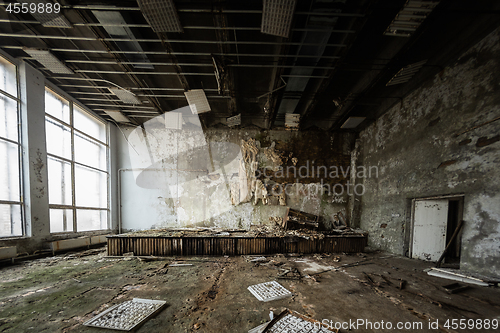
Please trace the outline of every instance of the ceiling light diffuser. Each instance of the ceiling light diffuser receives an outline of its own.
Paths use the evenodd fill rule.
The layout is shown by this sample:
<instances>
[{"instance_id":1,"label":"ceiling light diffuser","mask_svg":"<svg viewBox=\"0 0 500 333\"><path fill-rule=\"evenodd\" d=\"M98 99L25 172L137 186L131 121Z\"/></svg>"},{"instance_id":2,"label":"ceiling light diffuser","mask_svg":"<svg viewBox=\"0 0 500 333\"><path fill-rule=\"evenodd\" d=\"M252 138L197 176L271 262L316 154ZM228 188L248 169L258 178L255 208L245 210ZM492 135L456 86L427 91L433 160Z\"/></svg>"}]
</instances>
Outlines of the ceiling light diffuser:
<instances>
[{"instance_id":1,"label":"ceiling light diffuser","mask_svg":"<svg viewBox=\"0 0 500 333\"><path fill-rule=\"evenodd\" d=\"M386 35L392 36L407 37L411 36L437 5L439 1L408 0L384 33Z\"/></svg>"},{"instance_id":2,"label":"ceiling light diffuser","mask_svg":"<svg viewBox=\"0 0 500 333\"><path fill-rule=\"evenodd\" d=\"M291 25L296 4L296 0L263 0L263 10L261 28L261 32L267 34L288 38L289 36Z\"/></svg>"},{"instance_id":3,"label":"ceiling light diffuser","mask_svg":"<svg viewBox=\"0 0 500 333\"><path fill-rule=\"evenodd\" d=\"M428 60L424 60L410 65L404 67L395 74L389 81L386 85L387 86L395 85L405 83L409 81L417 72L419 72L424 65L427 61Z\"/></svg>"},{"instance_id":4,"label":"ceiling light diffuser","mask_svg":"<svg viewBox=\"0 0 500 333\"><path fill-rule=\"evenodd\" d=\"M110 92L114 94L123 102L129 104L141 104L141 101L137 98L135 94L125 89L123 89L116 87L111 87L109 88L108 88Z\"/></svg>"},{"instance_id":5,"label":"ceiling light diffuser","mask_svg":"<svg viewBox=\"0 0 500 333\"><path fill-rule=\"evenodd\" d=\"M164 114L165 118L165 128L168 129L174 129L178 130L182 129L182 113L180 112L174 112L170 111L172 112L167 112Z\"/></svg>"},{"instance_id":6,"label":"ceiling light diffuser","mask_svg":"<svg viewBox=\"0 0 500 333\"><path fill-rule=\"evenodd\" d=\"M299 126L300 118L300 114L288 113L286 113L285 116L285 128L288 130L298 130Z\"/></svg>"},{"instance_id":7,"label":"ceiling light diffuser","mask_svg":"<svg viewBox=\"0 0 500 333\"><path fill-rule=\"evenodd\" d=\"M19 3L27 3L28 12L41 24L46 27L67 28L72 28L71 24L61 12L61 6L55 0L54 2L45 0L18 0ZM36 10L31 10L34 4Z\"/></svg>"},{"instance_id":8,"label":"ceiling light diffuser","mask_svg":"<svg viewBox=\"0 0 500 333\"><path fill-rule=\"evenodd\" d=\"M198 114L206 112L211 111L211 109L205 94L203 90L201 89L197 89L195 90L191 90L184 92L185 96L193 114Z\"/></svg>"},{"instance_id":9,"label":"ceiling light diffuser","mask_svg":"<svg viewBox=\"0 0 500 333\"><path fill-rule=\"evenodd\" d=\"M138 0L138 4L144 17L154 31L158 33L163 32L183 32L183 29L173 0Z\"/></svg>"},{"instance_id":10,"label":"ceiling light diffuser","mask_svg":"<svg viewBox=\"0 0 500 333\"><path fill-rule=\"evenodd\" d=\"M23 50L28 54L35 60L42 64L45 68L53 73L60 74L74 74L74 72L69 68L61 61L51 53L49 51L36 49L24 48Z\"/></svg>"}]
</instances>

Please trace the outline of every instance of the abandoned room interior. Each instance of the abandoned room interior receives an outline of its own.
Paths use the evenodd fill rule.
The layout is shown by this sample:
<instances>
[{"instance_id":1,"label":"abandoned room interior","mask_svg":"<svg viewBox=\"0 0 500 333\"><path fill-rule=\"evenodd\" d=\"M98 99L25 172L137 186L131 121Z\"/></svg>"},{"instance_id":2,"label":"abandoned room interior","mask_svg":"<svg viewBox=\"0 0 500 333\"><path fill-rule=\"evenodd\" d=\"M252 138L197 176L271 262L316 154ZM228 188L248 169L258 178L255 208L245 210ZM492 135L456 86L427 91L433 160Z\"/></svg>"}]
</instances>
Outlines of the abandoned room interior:
<instances>
[{"instance_id":1,"label":"abandoned room interior","mask_svg":"<svg viewBox=\"0 0 500 333\"><path fill-rule=\"evenodd\" d=\"M0 3L0 179L0 332L105 332L115 330L143 332L500 332L500 1L488 0L63 0L20 0Z\"/></svg>"}]
</instances>

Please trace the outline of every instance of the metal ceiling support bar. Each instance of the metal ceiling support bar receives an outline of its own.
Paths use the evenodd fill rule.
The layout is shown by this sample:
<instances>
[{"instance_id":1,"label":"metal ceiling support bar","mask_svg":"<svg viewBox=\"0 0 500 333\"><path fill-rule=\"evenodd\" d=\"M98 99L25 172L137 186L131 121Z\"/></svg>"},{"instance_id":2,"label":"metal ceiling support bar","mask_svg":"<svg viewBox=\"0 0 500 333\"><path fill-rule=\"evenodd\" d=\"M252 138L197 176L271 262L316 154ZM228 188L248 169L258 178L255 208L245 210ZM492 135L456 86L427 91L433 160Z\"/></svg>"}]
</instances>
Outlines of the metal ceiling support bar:
<instances>
[{"instance_id":1,"label":"metal ceiling support bar","mask_svg":"<svg viewBox=\"0 0 500 333\"><path fill-rule=\"evenodd\" d=\"M97 50L71 49L53 48L48 48L48 50L56 52L68 52L89 53L112 54L140 54L163 55L172 55L195 56L206 56L211 57L212 55L229 56L254 57L275 57L277 54L266 54L252 53L248 54L240 53L212 53L190 52L174 52L170 53L163 51L160 52L156 51L142 51L144 52L136 51L119 51ZM320 56L312 55L295 55L292 54L288 55L280 55L280 57L307 58L318 58ZM21 50L25 47L21 46L6 46L2 45L1 48L8 49L19 49ZM339 59L339 56L322 56L319 58L325 59Z\"/></svg>"},{"instance_id":2,"label":"metal ceiling support bar","mask_svg":"<svg viewBox=\"0 0 500 333\"><path fill-rule=\"evenodd\" d=\"M139 109L143 109L156 110L156 108L155 107L151 107L132 105L125 105L107 104L86 104L86 106L98 106L113 107L128 108ZM115 100L118 101L120 100Z\"/></svg>"},{"instance_id":3,"label":"metal ceiling support bar","mask_svg":"<svg viewBox=\"0 0 500 333\"><path fill-rule=\"evenodd\" d=\"M185 95L165 95L145 94L135 95L138 97L146 97L165 98L173 98L186 99ZM82 98L77 98L77 99L82 101L86 100L91 101L115 102L120 102L120 100L118 99L109 100L111 99L94 98L88 97L84 97ZM217 96L219 95L209 96L205 96L209 99L228 99L232 97L230 96Z\"/></svg>"},{"instance_id":4,"label":"metal ceiling support bar","mask_svg":"<svg viewBox=\"0 0 500 333\"><path fill-rule=\"evenodd\" d=\"M108 96L116 96L116 95L112 93L108 93L92 92L84 92L76 91L72 91L70 92L66 92L71 95L73 94L90 95ZM108 87L104 87L105 90ZM67 86L66 84L65 86Z\"/></svg>"},{"instance_id":5,"label":"metal ceiling support bar","mask_svg":"<svg viewBox=\"0 0 500 333\"><path fill-rule=\"evenodd\" d=\"M0 37L25 38L48 39L74 40L89 41L114 42L154 42L161 43L162 39L145 39L123 38L99 38L75 36L64 36L42 35L21 34L11 33L0 33ZM182 43L205 44L228 44L251 45L285 45L308 46L322 46L322 43L311 43L289 42L276 43L274 42L248 41L228 41L194 40L168 40L169 43ZM346 47L346 44L326 44L326 46L337 47Z\"/></svg>"},{"instance_id":6,"label":"metal ceiling support bar","mask_svg":"<svg viewBox=\"0 0 500 333\"><path fill-rule=\"evenodd\" d=\"M107 74L122 74L143 75L178 75L178 73L174 72L135 72L113 71L107 71L85 70L76 70L73 72L78 73L86 73ZM209 76L214 76L214 73L181 73L184 75L190 75Z\"/></svg>"},{"instance_id":7,"label":"metal ceiling support bar","mask_svg":"<svg viewBox=\"0 0 500 333\"><path fill-rule=\"evenodd\" d=\"M259 31L262 29L259 27L225 27L203 26L183 26L183 29L194 30L222 30L255 31ZM101 23L72 23L73 26L80 26L89 27L93 26L100 27L117 27L140 28L151 28L150 24L123 24ZM305 32L314 31L322 32L343 33L351 34L357 32L353 30L326 29L314 28L296 28L291 31ZM0 19L0 23L21 24L42 24L38 21L22 20L18 20Z\"/></svg>"},{"instance_id":8,"label":"metal ceiling support bar","mask_svg":"<svg viewBox=\"0 0 500 333\"><path fill-rule=\"evenodd\" d=\"M65 63L77 63L100 64L108 64L117 65L122 64L136 65L147 64L159 66L172 66L176 65L187 66L209 67L213 67L213 64L209 63L205 64L195 63L182 63L174 64L176 63L156 62L122 62L110 61L88 60L65 60ZM283 68L298 68L327 69L331 69L332 67L305 66L283 65L276 65L254 64L228 64L227 67L241 67L258 68L263 67L276 68L274 67ZM23 59L32 59L27 57L23 57Z\"/></svg>"},{"instance_id":9,"label":"metal ceiling support bar","mask_svg":"<svg viewBox=\"0 0 500 333\"><path fill-rule=\"evenodd\" d=\"M283 77L288 77L305 78L320 78L324 79L325 78L329 78L329 76L322 76L306 75L280 75Z\"/></svg>"},{"instance_id":10,"label":"metal ceiling support bar","mask_svg":"<svg viewBox=\"0 0 500 333\"><path fill-rule=\"evenodd\" d=\"M156 112L147 111L133 110L123 110L117 109L121 106L116 105L117 108L111 109L92 109L92 111L103 111L101 112L108 111L120 111L130 113L147 113L152 115L153 116L158 116L158 113ZM111 106L110 104L109 106Z\"/></svg>"},{"instance_id":11,"label":"metal ceiling support bar","mask_svg":"<svg viewBox=\"0 0 500 333\"><path fill-rule=\"evenodd\" d=\"M177 12L196 13L212 13L235 14L261 14L264 12L261 10L232 10L218 9L214 10L210 9L178 9ZM313 12L297 11L293 13L297 15L318 16L323 16L344 17L364 17L364 14L352 13L327 12Z\"/></svg>"}]
</instances>

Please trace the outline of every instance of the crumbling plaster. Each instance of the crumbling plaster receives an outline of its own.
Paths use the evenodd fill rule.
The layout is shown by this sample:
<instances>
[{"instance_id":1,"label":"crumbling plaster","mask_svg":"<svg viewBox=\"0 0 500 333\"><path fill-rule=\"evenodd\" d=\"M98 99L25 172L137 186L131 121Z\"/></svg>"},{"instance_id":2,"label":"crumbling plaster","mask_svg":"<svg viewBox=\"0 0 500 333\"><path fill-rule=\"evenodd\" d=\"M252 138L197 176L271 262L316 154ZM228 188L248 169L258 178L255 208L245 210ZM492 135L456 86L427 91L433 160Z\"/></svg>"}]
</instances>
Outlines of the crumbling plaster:
<instances>
[{"instance_id":1,"label":"crumbling plaster","mask_svg":"<svg viewBox=\"0 0 500 333\"><path fill-rule=\"evenodd\" d=\"M410 94L360 134L357 153L365 166L374 165L379 166L379 178L364 179L366 192L361 199L361 227L370 233L368 244L394 253L405 254L408 241L404 237L409 234L410 211L409 199L452 194L464 194L464 227L462 239L461 268L486 273L500 275L500 176L497 168L500 158L500 146L499 137L500 121L492 121L500 116L500 31L499 28L462 55L454 64L446 68L426 84Z\"/></svg>"},{"instance_id":2,"label":"crumbling plaster","mask_svg":"<svg viewBox=\"0 0 500 333\"><path fill-rule=\"evenodd\" d=\"M350 159L350 148L353 142L353 134L329 134L325 132L262 131L253 129L211 129L204 131L166 131L162 128L146 128L148 135L155 138L148 141L148 145L139 143L141 134L135 128L121 127L124 134L120 140L118 154L118 165L121 170L121 215L123 231L194 226L249 229L251 225L269 224L272 217L283 217L287 207L323 216L330 227L335 214L346 208L347 196L337 198L324 194L316 193L320 179L312 177L298 179L273 177L268 181L263 175L258 179L269 184L268 191L271 196L272 184L289 184L286 206L280 205L277 195L272 201L270 196L267 205L261 199L255 205L254 196L250 201L233 202L240 197L231 192L240 180L240 162L244 156L241 150L242 140L254 139L258 150L256 161L261 172L267 166L269 170L277 170L276 159L269 158L269 147L273 146L287 157L282 166L292 165L295 161L298 168L308 160L312 165L315 150L321 148L324 152L320 163L348 167ZM151 182L140 182L141 172L129 169L168 168L178 170L167 174L163 171L149 171L153 176ZM323 180L332 182L345 183L345 178ZM192 149L200 149L194 155ZM298 159L293 161L289 154ZM134 132L139 133L134 140ZM207 150L209 141L211 149Z\"/></svg>"}]
</instances>

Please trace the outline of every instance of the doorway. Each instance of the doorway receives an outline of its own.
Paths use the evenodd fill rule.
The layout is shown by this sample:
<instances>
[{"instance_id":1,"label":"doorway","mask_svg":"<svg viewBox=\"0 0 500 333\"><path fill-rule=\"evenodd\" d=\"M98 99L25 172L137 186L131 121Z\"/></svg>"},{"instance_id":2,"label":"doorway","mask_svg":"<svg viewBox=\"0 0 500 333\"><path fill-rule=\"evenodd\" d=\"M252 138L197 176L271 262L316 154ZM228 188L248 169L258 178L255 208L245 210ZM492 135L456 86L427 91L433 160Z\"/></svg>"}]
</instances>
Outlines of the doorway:
<instances>
[{"instance_id":1,"label":"doorway","mask_svg":"<svg viewBox=\"0 0 500 333\"><path fill-rule=\"evenodd\" d=\"M433 262L437 262L443 253L447 245L449 244L448 250L443 262L449 267L459 268L461 244L461 232L449 243L463 215L463 196L453 196L451 197L440 197L421 199L414 199L412 207L412 230L410 242L410 257Z\"/></svg>"}]
</instances>

